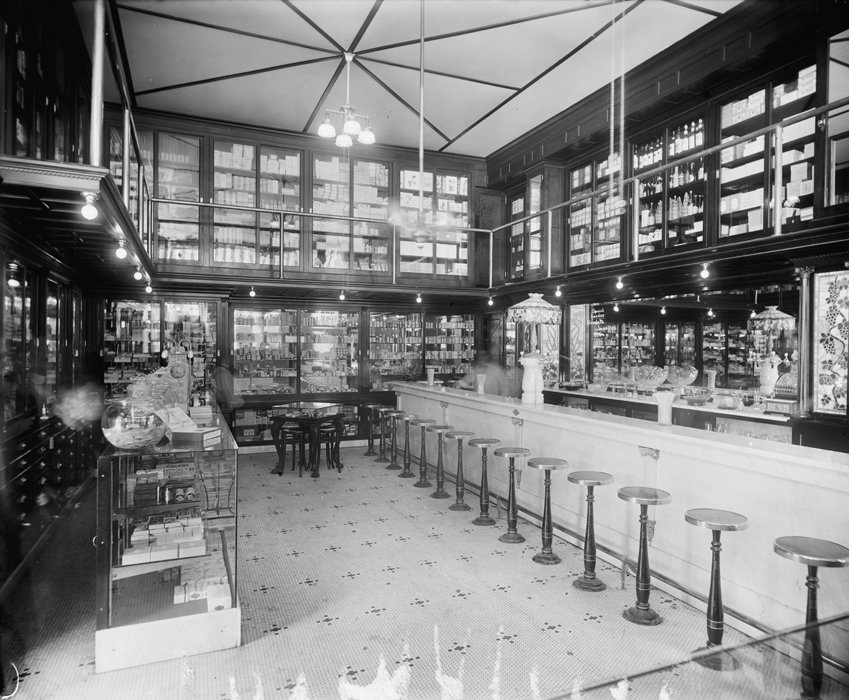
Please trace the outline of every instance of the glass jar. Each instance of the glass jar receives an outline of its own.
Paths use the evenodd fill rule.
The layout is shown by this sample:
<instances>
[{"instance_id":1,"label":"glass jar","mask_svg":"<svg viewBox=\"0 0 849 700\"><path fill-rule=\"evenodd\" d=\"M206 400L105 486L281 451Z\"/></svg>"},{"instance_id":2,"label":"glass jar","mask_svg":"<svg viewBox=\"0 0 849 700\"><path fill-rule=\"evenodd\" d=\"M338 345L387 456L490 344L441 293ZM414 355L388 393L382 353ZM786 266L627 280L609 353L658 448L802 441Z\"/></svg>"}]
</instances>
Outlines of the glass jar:
<instances>
[{"instance_id":1,"label":"glass jar","mask_svg":"<svg viewBox=\"0 0 849 700\"><path fill-rule=\"evenodd\" d=\"M111 444L120 449L138 449L158 443L167 431L167 414L159 403L146 399L126 398L107 402L101 418L101 423L104 436Z\"/></svg>"}]
</instances>

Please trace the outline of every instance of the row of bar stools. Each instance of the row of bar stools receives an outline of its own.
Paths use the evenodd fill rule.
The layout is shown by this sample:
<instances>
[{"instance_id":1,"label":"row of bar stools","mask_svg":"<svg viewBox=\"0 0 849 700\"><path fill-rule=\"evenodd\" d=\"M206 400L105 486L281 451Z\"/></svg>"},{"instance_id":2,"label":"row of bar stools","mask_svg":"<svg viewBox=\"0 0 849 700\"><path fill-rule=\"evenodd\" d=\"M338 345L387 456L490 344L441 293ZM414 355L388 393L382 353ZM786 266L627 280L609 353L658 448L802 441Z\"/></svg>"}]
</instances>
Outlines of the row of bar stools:
<instances>
[{"instance_id":1,"label":"row of bar stools","mask_svg":"<svg viewBox=\"0 0 849 700\"><path fill-rule=\"evenodd\" d=\"M424 488L432 486L427 477L426 438L426 433L427 427L436 423L435 419L425 418L418 418L411 421L411 425L421 427L421 433L420 459L419 472L419 479L414 485L415 487Z\"/></svg>"},{"instance_id":2,"label":"row of bar stools","mask_svg":"<svg viewBox=\"0 0 849 700\"><path fill-rule=\"evenodd\" d=\"M561 558L552 551L553 531L551 509L551 499L550 495L551 471L565 469L569 466L566 460L555 458L530 458L527 463L529 467L544 471L544 507L542 525L542 551L533 556L533 561L541 564L548 565L560 563Z\"/></svg>"},{"instance_id":3,"label":"row of bar stools","mask_svg":"<svg viewBox=\"0 0 849 700\"><path fill-rule=\"evenodd\" d=\"M379 456L374 460L378 463L387 463L391 461L386 456L386 422L388 413L393 410L393 407L387 406L377 406L376 409L379 415L380 436L379 437Z\"/></svg>"},{"instance_id":4,"label":"row of bar stools","mask_svg":"<svg viewBox=\"0 0 849 700\"><path fill-rule=\"evenodd\" d=\"M508 531L499 538L500 542L517 544L524 542L525 538L517 532L517 507L515 489L515 458L518 456L523 456L529 453L528 449L520 447L505 447L495 449L493 453L496 456L504 456L508 458L509 462L509 477L507 515Z\"/></svg>"},{"instance_id":5,"label":"row of bar stools","mask_svg":"<svg viewBox=\"0 0 849 700\"><path fill-rule=\"evenodd\" d=\"M450 510L459 511L467 511L471 509L469 505L464 502L464 495L465 487L463 465L463 440L467 437L471 437L475 434L470 431L455 430L447 433L446 437L450 439L456 439L458 448L456 482L456 498L455 503L448 507Z\"/></svg>"},{"instance_id":6,"label":"row of bar stools","mask_svg":"<svg viewBox=\"0 0 849 700\"><path fill-rule=\"evenodd\" d=\"M489 496L487 470L487 451L489 447L500 444L500 440L493 438L474 438L467 444L481 449L481 471L480 494L480 515L472 521L473 524L481 526L489 526L495 524L495 520L489 516Z\"/></svg>"},{"instance_id":7,"label":"row of bar stools","mask_svg":"<svg viewBox=\"0 0 849 700\"><path fill-rule=\"evenodd\" d=\"M397 436L396 438L398 420L403 418L406 414L401 410L389 410L387 414L390 421L390 436L391 448L390 452L391 458L390 462L386 467L387 470L401 470L402 466L398 464Z\"/></svg>"},{"instance_id":8,"label":"row of bar stools","mask_svg":"<svg viewBox=\"0 0 849 700\"><path fill-rule=\"evenodd\" d=\"M403 478L413 478L414 476L411 470L410 430L411 421L415 419L414 415L405 413L403 417L405 426L404 428L405 434L403 464L403 472L397 476Z\"/></svg>"},{"instance_id":9,"label":"row of bar stools","mask_svg":"<svg viewBox=\"0 0 849 700\"><path fill-rule=\"evenodd\" d=\"M427 427L428 431L437 433L437 463L436 478L437 490L430 497L437 499L445 499L450 497L448 493L444 490L445 479L444 470L444 434L454 429L452 425L441 424L439 425L431 425Z\"/></svg>"}]
</instances>

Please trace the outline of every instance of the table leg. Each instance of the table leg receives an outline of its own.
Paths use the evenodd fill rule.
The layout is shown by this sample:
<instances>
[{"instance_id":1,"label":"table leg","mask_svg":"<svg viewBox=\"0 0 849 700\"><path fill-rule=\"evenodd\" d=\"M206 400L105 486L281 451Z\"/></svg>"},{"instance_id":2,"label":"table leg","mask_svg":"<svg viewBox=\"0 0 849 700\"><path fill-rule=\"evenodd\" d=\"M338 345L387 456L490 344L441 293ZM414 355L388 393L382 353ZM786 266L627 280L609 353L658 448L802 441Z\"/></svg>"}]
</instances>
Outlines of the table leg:
<instances>
[{"instance_id":1,"label":"table leg","mask_svg":"<svg viewBox=\"0 0 849 700\"><path fill-rule=\"evenodd\" d=\"M649 625L656 625L662 622L661 616L649 607L650 587L650 571L648 553L647 525L648 519L646 504L640 504L640 528L639 551L637 566L637 573L636 590L637 600L635 606L627 609L623 612L624 618L636 624Z\"/></svg>"}]
</instances>

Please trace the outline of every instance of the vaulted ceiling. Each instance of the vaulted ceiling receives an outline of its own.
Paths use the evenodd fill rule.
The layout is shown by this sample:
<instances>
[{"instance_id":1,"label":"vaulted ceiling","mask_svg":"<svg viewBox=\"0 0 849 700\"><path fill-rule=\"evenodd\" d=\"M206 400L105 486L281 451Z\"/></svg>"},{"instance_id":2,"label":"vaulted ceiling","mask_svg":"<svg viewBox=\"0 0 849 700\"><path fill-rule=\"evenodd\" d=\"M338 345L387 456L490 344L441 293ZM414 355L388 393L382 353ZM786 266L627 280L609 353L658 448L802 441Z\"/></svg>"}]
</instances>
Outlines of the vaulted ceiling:
<instances>
[{"instance_id":1,"label":"vaulted ceiling","mask_svg":"<svg viewBox=\"0 0 849 700\"><path fill-rule=\"evenodd\" d=\"M734 8L742 0L423 0L424 91L420 90L422 42L422 1L414 0L110 0L119 41L124 46L132 97L137 107L314 135L327 110L346 105L346 53L353 54L350 73L350 102L358 113L368 116L378 143L418 149L420 99L423 92L423 141L425 149L484 158L608 83L612 78L635 67ZM80 24L91 47L91 0L74 0ZM119 103L119 91L107 70L106 100Z\"/></svg>"}]
</instances>

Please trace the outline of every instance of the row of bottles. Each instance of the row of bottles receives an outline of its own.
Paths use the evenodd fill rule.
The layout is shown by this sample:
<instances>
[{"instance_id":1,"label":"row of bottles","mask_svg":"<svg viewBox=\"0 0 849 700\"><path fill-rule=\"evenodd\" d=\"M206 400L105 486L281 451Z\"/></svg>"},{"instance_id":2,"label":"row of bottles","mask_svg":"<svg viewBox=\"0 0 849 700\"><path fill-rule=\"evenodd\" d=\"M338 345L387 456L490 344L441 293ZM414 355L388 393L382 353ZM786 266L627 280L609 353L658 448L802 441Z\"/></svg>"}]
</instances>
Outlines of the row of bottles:
<instances>
[{"instance_id":1,"label":"row of bottles","mask_svg":"<svg viewBox=\"0 0 849 700\"><path fill-rule=\"evenodd\" d=\"M702 118L698 118L698 122L694 120L677 127L670 132L668 148L668 155L672 157L704 146L704 123Z\"/></svg>"}]
</instances>

